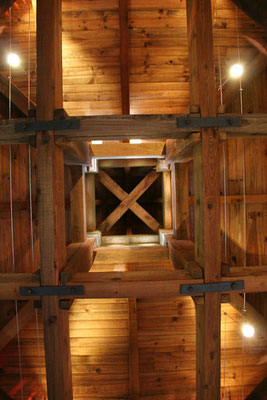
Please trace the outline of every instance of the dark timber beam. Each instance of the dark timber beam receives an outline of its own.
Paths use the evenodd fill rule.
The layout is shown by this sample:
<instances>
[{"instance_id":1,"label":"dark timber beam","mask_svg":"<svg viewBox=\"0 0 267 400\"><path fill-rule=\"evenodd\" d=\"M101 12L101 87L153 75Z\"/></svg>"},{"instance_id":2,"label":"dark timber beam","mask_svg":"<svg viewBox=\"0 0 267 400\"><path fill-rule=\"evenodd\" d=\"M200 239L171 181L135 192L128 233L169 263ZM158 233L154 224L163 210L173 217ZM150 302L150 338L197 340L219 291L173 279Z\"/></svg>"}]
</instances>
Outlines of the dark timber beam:
<instances>
[{"instance_id":1,"label":"dark timber beam","mask_svg":"<svg viewBox=\"0 0 267 400\"><path fill-rule=\"evenodd\" d=\"M187 115L170 115L160 114L158 115L124 115L104 116L76 117L80 122L80 129L59 130L55 131L55 140L59 145L63 140L72 141L88 141L96 139L107 140L116 140L143 139L157 140L166 139L183 139L187 137L189 133L200 131L200 128L196 127L177 128L177 118L189 116ZM241 127L226 126L219 130L226 133L228 137L258 138L267 136L267 114L224 114L223 116L227 119L234 117L241 117ZM35 136L35 132L15 132L15 126L17 122L27 123L32 121L24 119L18 120L0 120L0 144L11 144L28 143L32 136Z\"/></svg>"},{"instance_id":2,"label":"dark timber beam","mask_svg":"<svg viewBox=\"0 0 267 400\"><path fill-rule=\"evenodd\" d=\"M64 162L62 149L55 144L53 131L47 132L37 132L37 181L39 193L39 232L40 254L40 270L41 284L55 286L59 283L59 271L64 267L66 258L65 222L64 185ZM62 43L61 20L61 0L38 0L37 5L37 120L51 120L54 116L54 110L63 108L62 73ZM42 299L43 322L48 400L69 400L73 399L72 390L72 379L68 312L60 309L58 297L46 297Z\"/></svg>"},{"instance_id":3,"label":"dark timber beam","mask_svg":"<svg viewBox=\"0 0 267 400\"><path fill-rule=\"evenodd\" d=\"M26 116L28 116L28 99L20 89L13 83L12 82L11 89L11 95L12 103ZM7 98L9 98L9 80L1 71L0 73L0 92ZM30 101L30 108L32 109L36 108L36 104L34 102Z\"/></svg>"},{"instance_id":4,"label":"dark timber beam","mask_svg":"<svg viewBox=\"0 0 267 400\"><path fill-rule=\"evenodd\" d=\"M267 377L265 377L262 382L259 383L257 387L253 390L253 392L249 394L246 398L246 400L267 400Z\"/></svg>"},{"instance_id":5,"label":"dark timber beam","mask_svg":"<svg viewBox=\"0 0 267 400\"><path fill-rule=\"evenodd\" d=\"M127 298L131 297L142 298L153 298L159 296L166 297L175 297L180 295L180 286L184 284L192 285L198 283L203 283L203 279L193 279L187 271L182 270L158 271L113 272L103 272L75 273L70 282L66 284L70 286L80 285L84 286L84 294L80 296L75 295L67 296L67 298L107 298L120 297ZM244 289L237 292L242 293L260 293L267 292L267 267L257 266L258 267L231 267L228 276L221 277L221 282L244 281ZM22 273L10 274L11 273L0 274L0 300L34 300L39 298L32 296L21 296L19 289L24 286L29 287L36 287L40 286L40 282L33 281L33 274ZM227 293L236 291L230 290Z\"/></svg>"},{"instance_id":6,"label":"dark timber beam","mask_svg":"<svg viewBox=\"0 0 267 400\"><path fill-rule=\"evenodd\" d=\"M120 69L121 91L122 114L129 114L130 110L129 102L129 59L128 55L129 51L128 30L128 0L119 0L119 8L120 30Z\"/></svg>"},{"instance_id":7,"label":"dark timber beam","mask_svg":"<svg viewBox=\"0 0 267 400\"><path fill-rule=\"evenodd\" d=\"M202 131L202 143L197 144L194 148L194 181L195 203L195 260L204 270L204 279L205 283L220 281L221 275L220 220L220 197L219 184L220 180L219 157L219 133L217 128L206 128ZM190 97L192 108L199 105L201 117L215 117L217 111L213 54L212 16L211 7L211 0L187 0L188 41L189 45L190 85ZM204 304L196 304L196 350L197 354L196 367L197 400L212 400L220 398L220 331L221 297L220 293L207 293L204 297Z\"/></svg>"},{"instance_id":8,"label":"dark timber beam","mask_svg":"<svg viewBox=\"0 0 267 400\"><path fill-rule=\"evenodd\" d=\"M0 352L17 334L17 323L16 316L14 316L0 331ZM29 301L18 311L19 327L21 330L26 324L26 323L30 321L34 314L34 310L32 301Z\"/></svg>"},{"instance_id":9,"label":"dark timber beam","mask_svg":"<svg viewBox=\"0 0 267 400\"><path fill-rule=\"evenodd\" d=\"M252 19L262 26L265 30L266 31L267 30L266 25L267 27L267 5L265 0L253 0L255 1L247 0L232 0L232 2L238 6L241 9Z\"/></svg>"}]
</instances>

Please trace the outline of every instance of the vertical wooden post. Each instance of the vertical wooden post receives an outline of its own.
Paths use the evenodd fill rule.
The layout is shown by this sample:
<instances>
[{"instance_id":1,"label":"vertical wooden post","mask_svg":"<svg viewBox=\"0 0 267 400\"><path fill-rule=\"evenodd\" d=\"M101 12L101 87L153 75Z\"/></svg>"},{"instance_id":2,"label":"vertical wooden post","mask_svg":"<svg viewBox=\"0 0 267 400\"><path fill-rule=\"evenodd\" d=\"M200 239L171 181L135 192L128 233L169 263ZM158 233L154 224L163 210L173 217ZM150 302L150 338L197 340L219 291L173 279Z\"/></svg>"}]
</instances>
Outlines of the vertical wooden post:
<instances>
[{"instance_id":1,"label":"vertical wooden post","mask_svg":"<svg viewBox=\"0 0 267 400\"><path fill-rule=\"evenodd\" d=\"M64 267L66 256L65 227L64 182L64 169L63 152L54 142L54 132L37 132L37 164L39 229L41 285L58 285L59 271ZM62 44L61 21L61 0L38 0L37 6L37 120L53 120L54 110L62 107ZM46 363L47 387L49 400L67 400L72 399L72 380L70 348L68 312L59 309L59 299L54 296L42 298L44 336Z\"/></svg>"},{"instance_id":2,"label":"vertical wooden post","mask_svg":"<svg viewBox=\"0 0 267 400\"><path fill-rule=\"evenodd\" d=\"M195 259L204 269L205 283L220 281L221 271L220 226L219 182L220 178L219 159L219 139L217 129L202 129L202 143L194 147L195 221ZM216 95L213 56L213 46L211 0L187 0L188 32L189 49L191 105L200 105L201 117L216 117ZM221 298L220 294L205 294L205 300L204 304L196 306L197 320L197 400L212 400L220 398L220 305Z\"/></svg>"},{"instance_id":3,"label":"vertical wooden post","mask_svg":"<svg viewBox=\"0 0 267 400\"><path fill-rule=\"evenodd\" d=\"M95 175L92 173L88 173L85 175L86 195L86 210L87 228L86 226L87 232L90 232L95 231L96 227L96 216L95 195Z\"/></svg>"},{"instance_id":4,"label":"vertical wooden post","mask_svg":"<svg viewBox=\"0 0 267 400\"><path fill-rule=\"evenodd\" d=\"M171 229L172 227L172 204L171 183L171 173L168 171L163 171L162 174L162 190L163 210L163 225L164 229Z\"/></svg>"},{"instance_id":5,"label":"vertical wooden post","mask_svg":"<svg viewBox=\"0 0 267 400\"><path fill-rule=\"evenodd\" d=\"M139 400L139 365L138 342L138 338L137 315L137 299L128 299L129 305L129 392L131 400ZM136 267L135 263L128 263L128 271L135 271Z\"/></svg>"},{"instance_id":6,"label":"vertical wooden post","mask_svg":"<svg viewBox=\"0 0 267 400\"><path fill-rule=\"evenodd\" d=\"M172 175L172 183L173 205L173 225L174 235L175 239L182 240L189 240L190 236L189 227L189 193L188 170L188 163L177 163L173 164Z\"/></svg>"},{"instance_id":7,"label":"vertical wooden post","mask_svg":"<svg viewBox=\"0 0 267 400\"><path fill-rule=\"evenodd\" d=\"M73 186L70 193L71 222L71 242L84 242L86 238L86 223L85 188L85 175L83 166L72 166L71 169L72 178L73 182Z\"/></svg>"},{"instance_id":8,"label":"vertical wooden post","mask_svg":"<svg viewBox=\"0 0 267 400\"><path fill-rule=\"evenodd\" d=\"M128 53L128 46L129 48L128 39L128 0L119 0L119 6L120 28L120 68L121 90L122 114L129 114L130 110L129 99L129 76Z\"/></svg>"}]
</instances>

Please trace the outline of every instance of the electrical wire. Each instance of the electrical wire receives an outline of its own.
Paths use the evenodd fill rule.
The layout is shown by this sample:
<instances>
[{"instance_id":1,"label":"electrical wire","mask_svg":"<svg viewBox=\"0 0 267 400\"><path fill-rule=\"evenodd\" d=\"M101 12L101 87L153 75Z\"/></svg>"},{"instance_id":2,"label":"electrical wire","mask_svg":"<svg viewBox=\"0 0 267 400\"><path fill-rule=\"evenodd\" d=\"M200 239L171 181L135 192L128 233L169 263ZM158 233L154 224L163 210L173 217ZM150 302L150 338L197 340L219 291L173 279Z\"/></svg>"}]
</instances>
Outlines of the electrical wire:
<instances>
[{"instance_id":1,"label":"electrical wire","mask_svg":"<svg viewBox=\"0 0 267 400\"><path fill-rule=\"evenodd\" d=\"M221 64L220 47L220 36L219 25L218 28L218 43L217 47L218 55L218 60L219 78L219 83L220 97L220 101L221 107L223 104L223 88L222 77ZM216 23L218 20L218 13L217 0L216 0L215 4L216 14L215 19L216 17Z\"/></svg>"},{"instance_id":2,"label":"electrical wire","mask_svg":"<svg viewBox=\"0 0 267 400\"><path fill-rule=\"evenodd\" d=\"M237 47L238 57L238 61L239 65L241 63L240 50L239 33L238 15L237 10L237 5L235 8L236 25L236 29ZM239 83L240 101L240 113L243 114L243 96L242 79L240 75L239 79Z\"/></svg>"}]
</instances>

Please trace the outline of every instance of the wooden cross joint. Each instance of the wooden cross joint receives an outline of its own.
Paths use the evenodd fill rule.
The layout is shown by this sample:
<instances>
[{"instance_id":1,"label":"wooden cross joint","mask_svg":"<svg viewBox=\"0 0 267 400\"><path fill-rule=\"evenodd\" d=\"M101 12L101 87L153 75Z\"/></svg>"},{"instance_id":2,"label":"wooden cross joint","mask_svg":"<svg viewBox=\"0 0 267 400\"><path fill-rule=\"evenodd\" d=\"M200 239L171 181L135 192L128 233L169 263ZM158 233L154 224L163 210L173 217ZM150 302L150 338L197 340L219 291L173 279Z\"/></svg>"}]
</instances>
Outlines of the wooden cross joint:
<instances>
[{"instance_id":1,"label":"wooden cross joint","mask_svg":"<svg viewBox=\"0 0 267 400\"><path fill-rule=\"evenodd\" d=\"M160 225L147 211L136 202L142 195L152 184L160 175L156 171L152 171L148 173L142 181L134 188L130 194L126 192L107 174L101 169L99 173L99 178L100 182L118 198L121 202L109 216L99 225L98 230L104 231L108 231L125 213L129 209L145 223L149 227L155 232L157 233Z\"/></svg>"}]
</instances>

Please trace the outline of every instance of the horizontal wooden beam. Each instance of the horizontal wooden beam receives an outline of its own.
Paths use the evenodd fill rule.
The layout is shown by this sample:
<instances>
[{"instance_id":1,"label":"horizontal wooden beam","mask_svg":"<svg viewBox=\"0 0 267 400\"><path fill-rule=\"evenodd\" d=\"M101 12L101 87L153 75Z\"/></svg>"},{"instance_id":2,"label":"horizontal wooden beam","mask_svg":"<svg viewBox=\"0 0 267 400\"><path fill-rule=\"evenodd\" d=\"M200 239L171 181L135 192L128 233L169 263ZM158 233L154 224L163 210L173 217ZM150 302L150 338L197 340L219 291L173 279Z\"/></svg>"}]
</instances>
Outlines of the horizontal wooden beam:
<instances>
[{"instance_id":1,"label":"horizontal wooden beam","mask_svg":"<svg viewBox=\"0 0 267 400\"><path fill-rule=\"evenodd\" d=\"M102 244L103 246L110 245L128 244L128 245L145 244L149 243L150 244L152 243L159 244L159 235L147 234L138 234L134 235L124 235L104 236L102 238Z\"/></svg>"},{"instance_id":2,"label":"horizontal wooden beam","mask_svg":"<svg viewBox=\"0 0 267 400\"><path fill-rule=\"evenodd\" d=\"M162 156L164 152L165 144L164 142L144 143L130 144L132 143L113 143L105 142L102 144L90 144L90 155L97 158L108 157L155 157Z\"/></svg>"},{"instance_id":3,"label":"horizontal wooden beam","mask_svg":"<svg viewBox=\"0 0 267 400\"><path fill-rule=\"evenodd\" d=\"M194 279L199 279L203 278L203 270L194 260L195 256L194 243L188 240L182 240L168 239L168 245L170 257L174 268L177 269L185 268L190 274Z\"/></svg>"},{"instance_id":4,"label":"horizontal wooden beam","mask_svg":"<svg viewBox=\"0 0 267 400\"><path fill-rule=\"evenodd\" d=\"M99 160L99 167L102 168L118 168L137 167L142 167L146 166L148 167L152 167L157 165L157 159L141 158L137 158L139 159L111 159Z\"/></svg>"},{"instance_id":5,"label":"horizontal wooden beam","mask_svg":"<svg viewBox=\"0 0 267 400\"><path fill-rule=\"evenodd\" d=\"M244 201L244 195L231 195L223 196L224 195L220 196L220 202L222 205L225 201L227 205L235 204L242 204ZM246 194L245 198L246 202L246 204L260 204L267 203L267 194L262 194L254 195ZM190 205L194 205L194 196L189 196L189 203Z\"/></svg>"},{"instance_id":6,"label":"horizontal wooden beam","mask_svg":"<svg viewBox=\"0 0 267 400\"><path fill-rule=\"evenodd\" d=\"M184 284L190 285L203 283L203 279L193 279L188 272L184 270L169 271L163 270L157 271L112 272L103 272L75 273L70 282L64 283L67 286L73 286L82 285L84 288L84 294L80 296L75 295L67 296L60 296L60 298L149 298L163 297L166 298L180 296L180 287ZM244 281L244 290L240 290L240 294L244 292L248 293L267 292L267 266L260 266L256 267L232 267L228 276L221 278L221 282L238 281ZM0 274L0 300L16 300L38 299L38 297L26 296L21 296L18 289L22 286L39 286L38 282L32 283L32 274L9 274ZM226 291L229 293L234 291Z\"/></svg>"},{"instance_id":7,"label":"horizontal wooden beam","mask_svg":"<svg viewBox=\"0 0 267 400\"><path fill-rule=\"evenodd\" d=\"M88 272L93 264L94 254L94 250L96 246L96 238L88 238L83 242L70 244L67 248L67 260L65 268L60 273L60 278L61 282L66 282L70 281L73 275L78 272Z\"/></svg>"},{"instance_id":8,"label":"horizontal wooden beam","mask_svg":"<svg viewBox=\"0 0 267 400\"><path fill-rule=\"evenodd\" d=\"M187 137L189 133L200 131L200 129L191 127L183 128L177 128L177 118L184 117L188 115L176 115L178 114L168 115L163 114L159 115L123 115L78 117L76 119L80 120L80 130L55 130L56 142L61 142L63 137L71 141L82 141L98 139L105 140L118 140L141 139L159 140L162 139L183 139ZM231 126L218 129L227 133L228 137L248 137L253 138L267 136L267 114L224 114L225 118L237 117L241 117L241 127L233 127ZM18 120L2 120L0 123L0 144L11 144L28 143L31 137L35 136L35 132L15 132L15 126L16 122L28 122L27 118Z\"/></svg>"}]
</instances>

